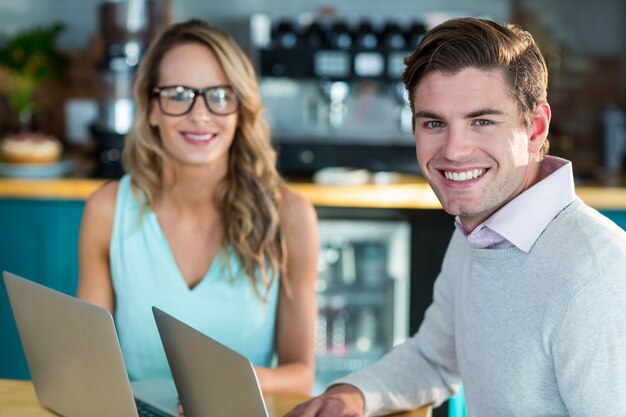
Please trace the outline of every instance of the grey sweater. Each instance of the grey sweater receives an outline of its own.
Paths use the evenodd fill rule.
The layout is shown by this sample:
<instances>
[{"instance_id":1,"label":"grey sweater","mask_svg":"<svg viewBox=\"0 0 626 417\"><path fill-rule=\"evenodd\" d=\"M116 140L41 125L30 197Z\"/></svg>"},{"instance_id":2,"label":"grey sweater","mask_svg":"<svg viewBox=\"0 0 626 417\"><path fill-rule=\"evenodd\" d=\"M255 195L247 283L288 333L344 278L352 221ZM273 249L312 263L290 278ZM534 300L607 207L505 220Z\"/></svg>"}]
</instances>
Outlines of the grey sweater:
<instances>
[{"instance_id":1,"label":"grey sweater","mask_svg":"<svg viewBox=\"0 0 626 417\"><path fill-rule=\"evenodd\" d=\"M440 275L436 280L433 301L418 332L404 344L398 346L373 366L336 381L355 385L365 394L367 416L373 416L416 407L429 403L439 405L458 390L462 379L469 416L483 417L538 416L626 416L626 232L577 198L552 221L527 254L517 249L472 249L460 232L455 232L447 250Z\"/></svg>"}]
</instances>

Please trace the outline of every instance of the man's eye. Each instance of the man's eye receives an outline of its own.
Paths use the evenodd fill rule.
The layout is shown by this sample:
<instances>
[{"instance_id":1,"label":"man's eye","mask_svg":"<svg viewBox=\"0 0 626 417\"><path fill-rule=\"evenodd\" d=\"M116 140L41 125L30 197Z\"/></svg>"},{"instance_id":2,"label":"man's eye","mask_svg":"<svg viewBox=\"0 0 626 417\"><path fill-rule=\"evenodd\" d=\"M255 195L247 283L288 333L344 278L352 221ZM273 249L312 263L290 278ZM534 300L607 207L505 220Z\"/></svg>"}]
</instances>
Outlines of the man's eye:
<instances>
[{"instance_id":1,"label":"man's eye","mask_svg":"<svg viewBox=\"0 0 626 417\"><path fill-rule=\"evenodd\" d=\"M440 121L429 121L424 123L424 127L430 129L439 128L443 126L443 123Z\"/></svg>"},{"instance_id":2,"label":"man's eye","mask_svg":"<svg viewBox=\"0 0 626 417\"><path fill-rule=\"evenodd\" d=\"M483 119L476 119L473 124L479 126L486 126L491 125L494 123L489 120Z\"/></svg>"}]
</instances>

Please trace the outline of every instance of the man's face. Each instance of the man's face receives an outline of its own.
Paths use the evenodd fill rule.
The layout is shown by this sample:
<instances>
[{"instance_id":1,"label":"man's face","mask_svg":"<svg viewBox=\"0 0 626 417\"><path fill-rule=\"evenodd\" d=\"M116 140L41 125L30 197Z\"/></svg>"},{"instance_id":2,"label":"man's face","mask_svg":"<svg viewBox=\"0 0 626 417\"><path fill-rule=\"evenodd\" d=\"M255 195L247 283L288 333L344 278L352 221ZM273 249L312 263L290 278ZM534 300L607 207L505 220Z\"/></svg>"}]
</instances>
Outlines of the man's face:
<instances>
[{"instance_id":1,"label":"man's face","mask_svg":"<svg viewBox=\"0 0 626 417\"><path fill-rule=\"evenodd\" d=\"M550 112L547 103L541 103L530 127L522 127L518 107L508 91L503 71L499 70L486 71L473 68L467 68L455 74L438 72L429 73L419 83L413 93L415 125L416 152L420 168L447 212L459 216L464 228L469 232L520 193L538 181L540 172L537 154L547 134Z\"/></svg>"}]
</instances>

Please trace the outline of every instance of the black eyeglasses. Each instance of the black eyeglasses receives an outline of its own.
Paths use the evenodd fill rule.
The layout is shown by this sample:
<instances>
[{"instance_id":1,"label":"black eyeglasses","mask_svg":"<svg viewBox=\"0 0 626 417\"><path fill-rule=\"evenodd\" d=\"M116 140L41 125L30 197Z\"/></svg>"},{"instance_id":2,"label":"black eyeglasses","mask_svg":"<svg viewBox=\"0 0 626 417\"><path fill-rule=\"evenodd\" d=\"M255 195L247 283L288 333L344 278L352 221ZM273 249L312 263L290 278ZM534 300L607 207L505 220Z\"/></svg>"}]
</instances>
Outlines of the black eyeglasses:
<instances>
[{"instance_id":1,"label":"black eyeglasses","mask_svg":"<svg viewBox=\"0 0 626 417\"><path fill-rule=\"evenodd\" d=\"M193 107L198 96L202 96L208 110L215 115L227 115L236 112L239 107L239 100L231 86L223 85L195 89L191 87L178 85L172 86L153 87L152 95L158 97L159 106L162 112L167 115L174 116L181 116L190 112Z\"/></svg>"}]
</instances>

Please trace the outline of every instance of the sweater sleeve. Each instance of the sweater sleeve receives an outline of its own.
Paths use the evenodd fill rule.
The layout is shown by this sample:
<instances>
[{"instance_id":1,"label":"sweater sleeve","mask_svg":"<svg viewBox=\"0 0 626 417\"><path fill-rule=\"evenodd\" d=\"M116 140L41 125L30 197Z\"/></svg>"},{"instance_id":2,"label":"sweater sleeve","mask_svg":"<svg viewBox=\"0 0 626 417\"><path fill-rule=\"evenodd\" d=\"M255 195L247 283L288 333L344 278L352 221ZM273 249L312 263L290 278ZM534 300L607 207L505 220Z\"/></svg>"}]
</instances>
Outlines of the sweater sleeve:
<instances>
[{"instance_id":1,"label":"sweater sleeve","mask_svg":"<svg viewBox=\"0 0 626 417\"><path fill-rule=\"evenodd\" d=\"M459 391L461 386L456 357L454 338L454 294L452 278L455 274L447 270L445 260L442 271L435 282L433 300L417 333L407 341L397 346L372 366L335 381L331 384L346 383L356 386L365 396L365 416L378 416L431 404L437 406Z\"/></svg>"},{"instance_id":2,"label":"sweater sleeve","mask_svg":"<svg viewBox=\"0 0 626 417\"><path fill-rule=\"evenodd\" d=\"M571 417L599 415L606 416L623 416L626 412L626 318L626 275L623 270L611 276L605 276L596 280L578 293L570 305L561 327L553 349L555 368L559 390Z\"/></svg>"}]
</instances>

